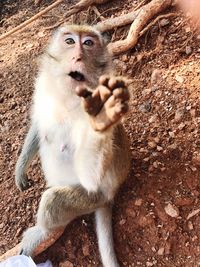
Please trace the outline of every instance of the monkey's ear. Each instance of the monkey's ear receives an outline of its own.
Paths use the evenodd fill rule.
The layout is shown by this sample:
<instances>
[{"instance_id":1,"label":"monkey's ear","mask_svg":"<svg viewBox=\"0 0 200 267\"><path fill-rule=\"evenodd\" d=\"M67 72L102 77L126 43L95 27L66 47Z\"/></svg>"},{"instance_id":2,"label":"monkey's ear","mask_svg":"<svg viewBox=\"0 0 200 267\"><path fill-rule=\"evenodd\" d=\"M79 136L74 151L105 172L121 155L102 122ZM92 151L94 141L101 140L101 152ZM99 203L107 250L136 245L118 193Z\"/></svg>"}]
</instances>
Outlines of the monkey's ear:
<instances>
[{"instance_id":1,"label":"monkey's ear","mask_svg":"<svg viewBox=\"0 0 200 267\"><path fill-rule=\"evenodd\" d=\"M111 41L112 36L110 32L105 32L101 33L101 34L103 41L104 45L106 45L107 46Z\"/></svg>"}]
</instances>

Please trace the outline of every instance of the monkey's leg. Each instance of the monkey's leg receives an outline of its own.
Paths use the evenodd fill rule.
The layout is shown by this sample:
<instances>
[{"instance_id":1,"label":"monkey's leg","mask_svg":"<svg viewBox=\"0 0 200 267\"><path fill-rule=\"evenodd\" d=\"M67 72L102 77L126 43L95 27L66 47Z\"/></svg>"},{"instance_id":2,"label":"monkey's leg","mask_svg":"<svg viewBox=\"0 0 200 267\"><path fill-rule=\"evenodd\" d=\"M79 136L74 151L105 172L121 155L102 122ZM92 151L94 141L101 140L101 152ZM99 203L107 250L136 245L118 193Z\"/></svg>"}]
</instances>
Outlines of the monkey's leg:
<instances>
[{"instance_id":1,"label":"monkey's leg","mask_svg":"<svg viewBox=\"0 0 200 267\"><path fill-rule=\"evenodd\" d=\"M129 93L127 88L125 79L119 77L102 75L99 80L99 85L92 93L85 88L81 87L77 87L76 90L77 95L83 97L83 105L86 112L90 115L90 119L92 127L97 131L104 131L119 121L124 114L128 111L128 107Z\"/></svg>"},{"instance_id":2,"label":"monkey's leg","mask_svg":"<svg viewBox=\"0 0 200 267\"><path fill-rule=\"evenodd\" d=\"M82 186L70 187L62 186L58 186L46 190L43 194L40 202L38 211L37 216L37 221L36 226L30 228L24 233L21 245L21 253L28 256L34 255L35 249L43 242L48 239L50 234L55 230L66 225L75 218L83 214L91 213L99 207L105 204L105 199L104 195L100 192L92 193L88 193Z\"/></svg>"},{"instance_id":3,"label":"monkey's leg","mask_svg":"<svg viewBox=\"0 0 200 267\"><path fill-rule=\"evenodd\" d=\"M99 247L99 249L102 261L104 267L119 267L119 266L114 249L113 241L112 224L112 207L108 205L105 206L97 209L95 213L96 217L96 223L97 235Z\"/></svg>"},{"instance_id":4,"label":"monkey's leg","mask_svg":"<svg viewBox=\"0 0 200 267\"><path fill-rule=\"evenodd\" d=\"M17 162L15 172L15 182L18 188L22 191L28 188L28 181L27 177L26 172L33 158L38 151L39 149L39 138L37 132L36 126L34 125L33 124L30 128L26 137L25 140L22 150Z\"/></svg>"}]
</instances>

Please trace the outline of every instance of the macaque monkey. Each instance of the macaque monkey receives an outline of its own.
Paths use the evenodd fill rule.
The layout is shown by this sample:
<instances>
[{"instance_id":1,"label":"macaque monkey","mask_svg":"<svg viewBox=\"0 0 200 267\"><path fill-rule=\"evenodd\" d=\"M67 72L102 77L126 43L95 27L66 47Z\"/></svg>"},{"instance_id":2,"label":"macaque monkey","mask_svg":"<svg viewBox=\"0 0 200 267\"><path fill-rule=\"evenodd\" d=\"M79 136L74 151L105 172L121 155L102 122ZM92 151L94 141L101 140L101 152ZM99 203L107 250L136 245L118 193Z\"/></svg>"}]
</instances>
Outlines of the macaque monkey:
<instances>
[{"instance_id":1,"label":"macaque monkey","mask_svg":"<svg viewBox=\"0 0 200 267\"><path fill-rule=\"evenodd\" d=\"M120 186L126 178L130 167L130 151L126 135L120 120L128 110L128 103L129 95L125 79L112 75L111 58L107 50L107 44L100 32L94 27L89 26L67 25L58 29L53 36L46 50L41 58L39 73L36 80L31 117L31 125L16 166L16 184L21 191L25 190L28 186L26 171L35 154L39 151L41 162L48 188L43 194L38 208L36 225L25 231L21 244L21 253L31 256L38 245L48 238L49 234L57 228L65 226L78 216L90 213L95 211L98 241L101 258L104 267L119 267L113 246L111 220L112 222L111 208L114 197Z\"/></svg>"}]
</instances>

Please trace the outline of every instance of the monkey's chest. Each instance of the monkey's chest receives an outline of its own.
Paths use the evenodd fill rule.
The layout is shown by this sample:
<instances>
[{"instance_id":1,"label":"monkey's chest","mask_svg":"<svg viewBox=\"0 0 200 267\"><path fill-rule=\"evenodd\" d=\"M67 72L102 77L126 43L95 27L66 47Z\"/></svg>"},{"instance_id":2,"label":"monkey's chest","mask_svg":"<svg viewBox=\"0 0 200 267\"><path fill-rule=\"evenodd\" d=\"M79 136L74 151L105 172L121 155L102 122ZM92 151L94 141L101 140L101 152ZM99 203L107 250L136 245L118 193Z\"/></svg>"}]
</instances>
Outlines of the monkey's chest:
<instances>
[{"instance_id":1,"label":"monkey's chest","mask_svg":"<svg viewBox=\"0 0 200 267\"><path fill-rule=\"evenodd\" d=\"M66 161L64 162L71 161L73 158L74 153L75 149L75 146L72 141L71 134L70 130L64 129L58 127L58 128L48 132L48 133L45 134L44 139L44 144L43 144L46 149L50 151L48 152L53 155L55 158L56 159L60 161Z\"/></svg>"},{"instance_id":2,"label":"monkey's chest","mask_svg":"<svg viewBox=\"0 0 200 267\"><path fill-rule=\"evenodd\" d=\"M49 186L60 185L72 185L78 183L78 179L74 170L74 162L75 144L74 146L71 136L71 132L69 128L57 126L57 128L50 129L43 137L43 141L40 147L40 154L43 170L47 181Z\"/></svg>"}]
</instances>

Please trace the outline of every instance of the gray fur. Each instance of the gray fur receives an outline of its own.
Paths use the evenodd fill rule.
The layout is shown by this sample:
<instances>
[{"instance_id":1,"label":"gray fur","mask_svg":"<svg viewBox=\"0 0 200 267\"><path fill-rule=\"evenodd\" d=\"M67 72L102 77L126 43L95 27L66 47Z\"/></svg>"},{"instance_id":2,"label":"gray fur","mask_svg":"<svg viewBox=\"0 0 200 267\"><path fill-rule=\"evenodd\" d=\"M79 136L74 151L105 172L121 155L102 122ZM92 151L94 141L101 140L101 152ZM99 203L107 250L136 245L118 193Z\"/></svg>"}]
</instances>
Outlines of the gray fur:
<instances>
[{"instance_id":1,"label":"gray fur","mask_svg":"<svg viewBox=\"0 0 200 267\"><path fill-rule=\"evenodd\" d=\"M26 172L32 160L38 151L39 149L39 137L38 137L36 125L32 124L25 139L25 141L20 155L17 162L15 172L15 181L18 188L22 191L26 190L28 187L28 181Z\"/></svg>"}]
</instances>

